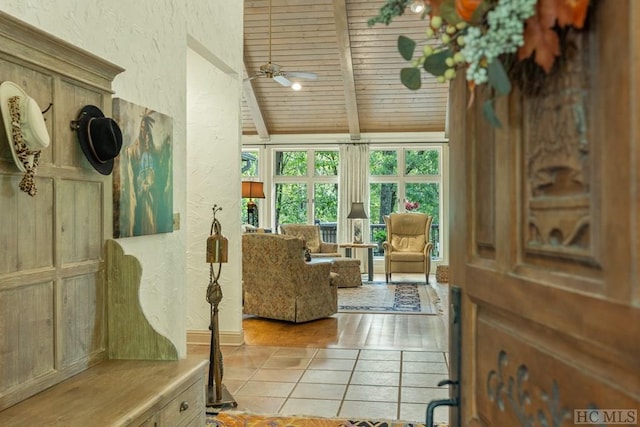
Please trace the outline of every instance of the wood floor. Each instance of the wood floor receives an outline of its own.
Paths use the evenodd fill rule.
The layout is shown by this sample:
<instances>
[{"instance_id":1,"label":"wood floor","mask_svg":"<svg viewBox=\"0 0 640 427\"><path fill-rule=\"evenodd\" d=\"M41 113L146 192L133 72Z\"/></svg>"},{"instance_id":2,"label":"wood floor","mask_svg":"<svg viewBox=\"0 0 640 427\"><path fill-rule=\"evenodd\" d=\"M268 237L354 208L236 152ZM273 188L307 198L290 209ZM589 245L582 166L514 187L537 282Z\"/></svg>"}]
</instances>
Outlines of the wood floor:
<instances>
[{"instance_id":1,"label":"wood floor","mask_svg":"<svg viewBox=\"0 0 640 427\"><path fill-rule=\"evenodd\" d=\"M447 346L444 323L441 317L432 315L369 314L349 313L339 313L331 317L302 324L295 324L252 317L244 318L243 323L246 345L269 346L294 346L327 348L429 350L445 351Z\"/></svg>"},{"instance_id":2,"label":"wood floor","mask_svg":"<svg viewBox=\"0 0 640 427\"><path fill-rule=\"evenodd\" d=\"M448 285L444 283L437 283L433 276L430 283L437 291L445 315L403 314L390 314L338 313L328 318L300 324L249 316L245 316L243 323L245 346L278 346L391 350L390 349L444 351L448 350L447 314L448 300ZM404 275L396 274L392 279L399 281L420 281L421 275L408 274ZM208 348L189 346L189 354L208 352ZM384 274L374 275L374 280L384 280Z\"/></svg>"}]
</instances>

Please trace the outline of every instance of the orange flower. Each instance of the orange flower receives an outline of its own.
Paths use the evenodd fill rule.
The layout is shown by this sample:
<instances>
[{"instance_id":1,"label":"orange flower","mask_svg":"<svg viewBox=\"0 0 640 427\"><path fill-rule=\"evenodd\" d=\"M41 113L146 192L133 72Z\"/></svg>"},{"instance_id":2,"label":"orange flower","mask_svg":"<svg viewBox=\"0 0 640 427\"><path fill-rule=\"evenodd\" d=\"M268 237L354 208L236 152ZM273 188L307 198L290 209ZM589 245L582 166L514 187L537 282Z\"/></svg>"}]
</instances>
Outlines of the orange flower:
<instances>
[{"instance_id":1,"label":"orange flower","mask_svg":"<svg viewBox=\"0 0 640 427\"><path fill-rule=\"evenodd\" d=\"M455 9L457 13L463 20L468 22L471 21L473 14L480 4L481 4L482 0L455 0Z\"/></svg>"},{"instance_id":2,"label":"orange flower","mask_svg":"<svg viewBox=\"0 0 640 427\"><path fill-rule=\"evenodd\" d=\"M566 0L558 2L557 9L558 25L563 26L570 25L579 29L583 27L586 16L589 3L589 0Z\"/></svg>"}]
</instances>

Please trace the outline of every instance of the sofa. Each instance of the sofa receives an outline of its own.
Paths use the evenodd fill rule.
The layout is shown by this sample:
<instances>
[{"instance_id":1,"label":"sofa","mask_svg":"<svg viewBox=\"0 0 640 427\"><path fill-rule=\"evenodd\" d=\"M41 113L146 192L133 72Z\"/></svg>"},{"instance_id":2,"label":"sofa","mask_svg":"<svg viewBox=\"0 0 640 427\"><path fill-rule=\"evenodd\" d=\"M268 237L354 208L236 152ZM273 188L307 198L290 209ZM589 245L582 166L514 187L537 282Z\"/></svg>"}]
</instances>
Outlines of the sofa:
<instances>
[{"instance_id":1,"label":"sofa","mask_svg":"<svg viewBox=\"0 0 640 427\"><path fill-rule=\"evenodd\" d=\"M321 235L320 226L318 225L300 224L280 224L280 230L282 234L294 236L304 239L308 248L312 258L321 258L319 257L331 258L342 257L339 252L337 243L324 242Z\"/></svg>"},{"instance_id":2,"label":"sofa","mask_svg":"<svg viewBox=\"0 0 640 427\"><path fill-rule=\"evenodd\" d=\"M242 270L244 305L244 313L262 317L300 323L330 316L338 312L337 297L337 288L331 279L331 268L332 264L330 260L314 260L314 262L305 262L303 240L295 236L272 234L249 233L242 235Z\"/></svg>"}]
</instances>

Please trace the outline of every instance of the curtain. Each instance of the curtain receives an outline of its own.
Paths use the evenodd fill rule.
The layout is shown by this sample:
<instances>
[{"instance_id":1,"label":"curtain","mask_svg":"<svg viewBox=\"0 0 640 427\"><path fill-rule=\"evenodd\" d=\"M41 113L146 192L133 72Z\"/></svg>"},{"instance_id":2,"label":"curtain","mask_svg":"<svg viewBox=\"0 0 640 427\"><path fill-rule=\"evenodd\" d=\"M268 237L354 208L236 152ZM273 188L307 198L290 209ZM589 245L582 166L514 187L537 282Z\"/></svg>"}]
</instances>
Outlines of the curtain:
<instances>
[{"instance_id":1,"label":"curtain","mask_svg":"<svg viewBox=\"0 0 640 427\"><path fill-rule=\"evenodd\" d=\"M369 146L363 143L349 143L340 145L340 184L338 204L338 242L353 242L353 235L352 220L347 219L352 202L363 202L368 216L369 214ZM367 250L362 249L353 251L351 255L361 260L361 266L366 267ZM370 242L369 219L364 219L362 224L363 228L362 238L365 243Z\"/></svg>"}]
</instances>

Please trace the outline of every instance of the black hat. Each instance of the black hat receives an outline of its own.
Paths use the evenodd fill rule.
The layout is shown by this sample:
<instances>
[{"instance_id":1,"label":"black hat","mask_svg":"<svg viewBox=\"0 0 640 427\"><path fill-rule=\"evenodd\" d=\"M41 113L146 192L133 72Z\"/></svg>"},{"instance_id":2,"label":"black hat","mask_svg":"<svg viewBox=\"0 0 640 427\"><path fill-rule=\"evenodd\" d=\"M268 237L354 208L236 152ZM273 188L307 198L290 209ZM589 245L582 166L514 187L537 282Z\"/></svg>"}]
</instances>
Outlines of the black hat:
<instances>
[{"instance_id":1,"label":"black hat","mask_svg":"<svg viewBox=\"0 0 640 427\"><path fill-rule=\"evenodd\" d=\"M77 121L72 122L72 127L77 131L79 143L86 157L93 167L100 173L104 175L108 175L112 172L114 164L114 160L118 155L122 147L122 134L119 125L111 118L106 118L101 110L97 107L93 105L87 105L80 110Z\"/></svg>"}]
</instances>

